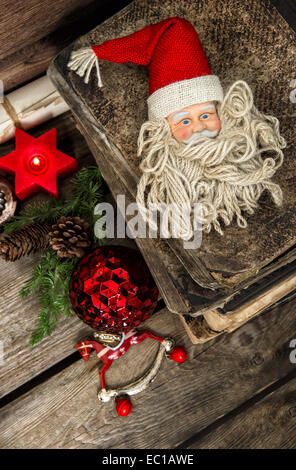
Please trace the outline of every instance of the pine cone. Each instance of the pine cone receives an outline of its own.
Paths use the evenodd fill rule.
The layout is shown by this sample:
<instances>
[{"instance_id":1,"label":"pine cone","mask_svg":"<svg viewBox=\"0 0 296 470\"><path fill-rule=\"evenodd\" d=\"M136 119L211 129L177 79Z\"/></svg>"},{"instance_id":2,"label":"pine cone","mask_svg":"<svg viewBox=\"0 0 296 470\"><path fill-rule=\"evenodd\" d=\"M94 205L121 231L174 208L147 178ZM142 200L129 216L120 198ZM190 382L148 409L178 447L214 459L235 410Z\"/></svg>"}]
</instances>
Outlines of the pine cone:
<instances>
[{"instance_id":1,"label":"pine cone","mask_svg":"<svg viewBox=\"0 0 296 470\"><path fill-rule=\"evenodd\" d=\"M89 224L79 217L68 217L62 216L52 227L49 237L50 244L53 249L57 251L58 255L63 258L64 257L71 258L78 257L78 258L83 256L85 252L85 248L89 247L91 243L89 229Z\"/></svg>"},{"instance_id":2,"label":"pine cone","mask_svg":"<svg viewBox=\"0 0 296 470\"><path fill-rule=\"evenodd\" d=\"M51 228L50 224L35 223L27 226L22 229L17 230L11 233L3 233L0 237L0 256L6 261L15 261L26 255L37 251L46 249L49 245L49 239L48 235Z\"/></svg>"}]
</instances>

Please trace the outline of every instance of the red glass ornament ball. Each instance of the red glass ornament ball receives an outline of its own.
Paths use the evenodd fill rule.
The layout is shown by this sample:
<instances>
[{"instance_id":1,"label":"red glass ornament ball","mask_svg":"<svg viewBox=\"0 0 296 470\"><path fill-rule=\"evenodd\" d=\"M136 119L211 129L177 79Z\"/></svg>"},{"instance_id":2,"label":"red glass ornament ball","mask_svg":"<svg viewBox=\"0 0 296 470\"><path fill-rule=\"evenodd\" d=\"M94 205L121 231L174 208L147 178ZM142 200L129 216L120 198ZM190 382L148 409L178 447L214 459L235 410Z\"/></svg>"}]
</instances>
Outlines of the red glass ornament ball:
<instances>
[{"instance_id":1,"label":"red glass ornament ball","mask_svg":"<svg viewBox=\"0 0 296 470\"><path fill-rule=\"evenodd\" d=\"M126 398L116 398L116 410L118 415L121 416L127 416L131 413L133 406L132 408L132 404L130 400Z\"/></svg>"},{"instance_id":2,"label":"red glass ornament ball","mask_svg":"<svg viewBox=\"0 0 296 470\"><path fill-rule=\"evenodd\" d=\"M187 357L187 352L185 348L181 346L175 346L168 357L176 362L181 363L185 361Z\"/></svg>"},{"instance_id":3,"label":"red glass ornament ball","mask_svg":"<svg viewBox=\"0 0 296 470\"><path fill-rule=\"evenodd\" d=\"M136 327L151 315L157 304L158 290L146 264L140 253L130 248L114 246L104 246L89 254L80 260L75 268L70 281L69 289L71 302L76 313L80 319L94 329L114 333L126 332Z\"/></svg>"}]
</instances>

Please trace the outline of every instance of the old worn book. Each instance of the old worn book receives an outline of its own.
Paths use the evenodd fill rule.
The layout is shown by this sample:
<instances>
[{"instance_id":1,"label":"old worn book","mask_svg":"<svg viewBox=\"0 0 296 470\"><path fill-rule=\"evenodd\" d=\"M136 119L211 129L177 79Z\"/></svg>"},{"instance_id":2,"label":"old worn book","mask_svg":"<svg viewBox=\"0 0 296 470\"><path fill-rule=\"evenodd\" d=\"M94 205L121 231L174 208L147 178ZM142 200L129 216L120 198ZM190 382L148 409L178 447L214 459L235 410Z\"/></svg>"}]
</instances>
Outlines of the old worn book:
<instances>
[{"instance_id":1,"label":"old worn book","mask_svg":"<svg viewBox=\"0 0 296 470\"><path fill-rule=\"evenodd\" d=\"M146 68L132 64L117 64L105 61L99 61L104 88L98 88L94 72L88 84L66 67L72 50L84 46L99 44L106 40L126 35L170 16L182 16L192 22L198 32L213 72L220 77L223 86L227 87L238 78L246 80L254 92L255 104L261 111L277 116L281 124L281 132L288 142L284 163L273 179L282 186L285 204L280 208L276 208L266 193L259 200L260 207L253 216L247 217L249 227L240 230L235 223L225 228L223 236L213 231L209 234L203 234L202 246L198 249L186 250L181 240L141 238L136 239L169 309L178 314L198 315L221 308L235 295L296 258L295 237L295 189L296 171L293 159L293 147L296 141L296 129L294 125L295 107L290 97L296 52L295 34L268 0L255 0L238 3L234 0L223 2L215 0L172 0L157 1L136 0L127 7L81 38L57 56L48 71L49 76L72 111L80 129L93 153L105 179L115 197L120 194L125 196L127 204L135 201L136 189L140 174L137 153L137 137L142 123L147 120L148 72Z\"/></svg>"},{"instance_id":2,"label":"old worn book","mask_svg":"<svg viewBox=\"0 0 296 470\"><path fill-rule=\"evenodd\" d=\"M204 314L196 318L186 315L181 317L182 322L192 342L196 344L206 342L223 333L228 333L238 328L252 318L266 311L271 307L279 303L284 302L296 295L296 262L294 261L272 273L259 281L253 284L248 289L243 289L229 300L224 303L220 307L212 309L209 308Z\"/></svg>"}]
</instances>

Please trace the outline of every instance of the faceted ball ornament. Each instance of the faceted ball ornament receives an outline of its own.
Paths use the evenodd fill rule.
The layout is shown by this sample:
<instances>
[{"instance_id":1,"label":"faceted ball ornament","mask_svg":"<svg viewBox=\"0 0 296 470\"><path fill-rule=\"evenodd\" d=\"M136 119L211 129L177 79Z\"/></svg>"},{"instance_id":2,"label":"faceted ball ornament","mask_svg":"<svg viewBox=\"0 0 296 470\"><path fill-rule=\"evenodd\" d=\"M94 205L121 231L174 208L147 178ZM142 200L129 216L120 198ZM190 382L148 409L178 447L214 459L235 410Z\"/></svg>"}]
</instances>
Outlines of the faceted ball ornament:
<instances>
[{"instance_id":1,"label":"faceted ball ornament","mask_svg":"<svg viewBox=\"0 0 296 470\"><path fill-rule=\"evenodd\" d=\"M111 333L119 333L126 332L136 327L150 316L156 307L158 296L158 290L145 262L141 255L136 251L126 247L104 246L82 258L75 267L70 282L70 299L76 313L80 319L94 329Z\"/></svg>"}]
</instances>

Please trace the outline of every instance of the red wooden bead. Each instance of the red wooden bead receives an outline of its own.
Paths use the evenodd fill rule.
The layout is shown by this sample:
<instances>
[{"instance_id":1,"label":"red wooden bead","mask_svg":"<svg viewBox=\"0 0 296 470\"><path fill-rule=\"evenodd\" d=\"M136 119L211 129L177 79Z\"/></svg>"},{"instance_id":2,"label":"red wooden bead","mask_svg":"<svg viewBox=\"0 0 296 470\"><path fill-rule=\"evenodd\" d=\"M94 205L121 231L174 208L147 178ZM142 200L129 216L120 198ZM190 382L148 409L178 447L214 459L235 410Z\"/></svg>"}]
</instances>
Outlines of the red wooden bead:
<instances>
[{"instance_id":1,"label":"red wooden bead","mask_svg":"<svg viewBox=\"0 0 296 470\"><path fill-rule=\"evenodd\" d=\"M132 404L130 400L126 398L120 398L122 399L116 398L116 410L118 415L121 416L128 416L132 410Z\"/></svg>"},{"instance_id":2,"label":"red wooden bead","mask_svg":"<svg viewBox=\"0 0 296 470\"><path fill-rule=\"evenodd\" d=\"M181 346L175 346L168 357L176 362L181 363L185 361L187 357L187 352L185 348Z\"/></svg>"}]
</instances>

